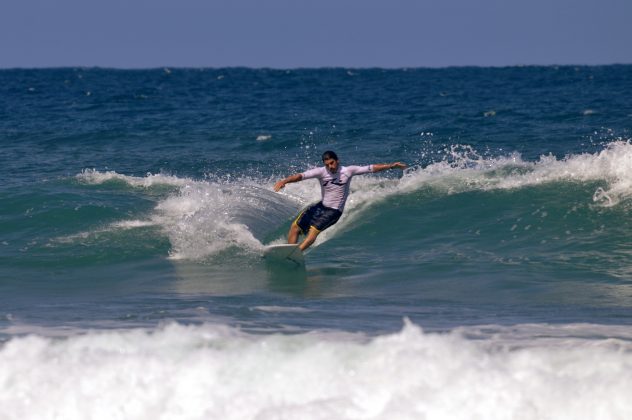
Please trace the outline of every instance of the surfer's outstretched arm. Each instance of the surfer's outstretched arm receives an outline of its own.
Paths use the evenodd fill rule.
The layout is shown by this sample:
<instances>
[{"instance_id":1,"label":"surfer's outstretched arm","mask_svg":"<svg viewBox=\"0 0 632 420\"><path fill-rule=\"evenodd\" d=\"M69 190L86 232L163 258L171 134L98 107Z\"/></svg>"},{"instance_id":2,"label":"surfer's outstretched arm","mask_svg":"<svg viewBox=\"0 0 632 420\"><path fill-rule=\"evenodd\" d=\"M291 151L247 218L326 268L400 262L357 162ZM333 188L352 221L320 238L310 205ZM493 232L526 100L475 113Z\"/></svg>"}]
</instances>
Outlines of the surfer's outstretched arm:
<instances>
[{"instance_id":1,"label":"surfer's outstretched arm","mask_svg":"<svg viewBox=\"0 0 632 420\"><path fill-rule=\"evenodd\" d=\"M393 169L405 169L408 167L405 163L399 162L392 162L394 163L384 164L374 164L372 165L373 171L374 173L386 170Z\"/></svg>"},{"instance_id":2,"label":"surfer's outstretched arm","mask_svg":"<svg viewBox=\"0 0 632 420\"><path fill-rule=\"evenodd\" d=\"M274 191L277 192L281 189L288 183L292 183L301 181L303 179L303 175L301 174L295 174L290 176L289 176L275 183L274 187Z\"/></svg>"}]
</instances>

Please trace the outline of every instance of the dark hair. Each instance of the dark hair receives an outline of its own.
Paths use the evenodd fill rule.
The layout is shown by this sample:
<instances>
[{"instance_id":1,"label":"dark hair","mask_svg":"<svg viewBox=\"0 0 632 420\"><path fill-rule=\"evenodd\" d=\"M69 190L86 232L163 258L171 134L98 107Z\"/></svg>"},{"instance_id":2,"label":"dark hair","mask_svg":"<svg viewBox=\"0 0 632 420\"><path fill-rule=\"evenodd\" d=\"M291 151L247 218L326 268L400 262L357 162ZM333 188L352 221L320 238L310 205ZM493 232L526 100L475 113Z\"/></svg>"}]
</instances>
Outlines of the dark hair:
<instances>
[{"instance_id":1,"label":"dark hair","mask_svg":"<svg viewBox=\"0 0 632 420\"><path fill-rule=\"evenodd\" d=\"M333 159L337 161L338 161L338 157L335 152L331 151L327 150L329 151L325 151L322 155L322 161L324 161L328 159Z\"/></svg>"}]
</instances>

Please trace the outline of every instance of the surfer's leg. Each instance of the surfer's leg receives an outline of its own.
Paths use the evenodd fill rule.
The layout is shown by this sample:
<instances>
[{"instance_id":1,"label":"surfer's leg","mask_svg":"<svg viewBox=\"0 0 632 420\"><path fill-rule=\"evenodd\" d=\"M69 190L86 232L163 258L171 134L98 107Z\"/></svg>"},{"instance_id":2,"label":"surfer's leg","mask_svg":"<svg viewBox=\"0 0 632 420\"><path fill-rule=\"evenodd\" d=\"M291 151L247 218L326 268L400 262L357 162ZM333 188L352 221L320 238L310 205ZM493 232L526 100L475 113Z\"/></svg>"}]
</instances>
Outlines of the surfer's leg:
<instances>
[{"instance_id":1,"label":"surfer's leg","mask_svg":"<svg viewBox=\"0 0 632 420\"><path fill-rule=\"evenodd\" d=\"M304 241L300 244L299 248L303 251L313 244L320 232L318 229L312 226L313 227L310 227L309 231Z\"/></svg>"},{"instance_id":2,"label":"surfer's leg","mask_svg":"<svg viewBox=\"0 0 632 420\"><path fill-rule=\"evenodd\" d=\"M309 230L310 222L313 217L314 211L319 205L312 205L312 206L305 208L297 217L291 225L288 235L288 244L295 244L298 242L298 238L300 234L306 234Z\"/></svg>"},{"instance_id":3,"label":"surfer's leg","mask_svg":"<svg viewBox=\"0 0 632 420\"><path fill-rule=\"evenodd\" d=\"M298 237L300 233L301 230L296 223L292 223L288 234L288 243L291 244L296 244L298 241Z\"/></svg>"}]
</instances>

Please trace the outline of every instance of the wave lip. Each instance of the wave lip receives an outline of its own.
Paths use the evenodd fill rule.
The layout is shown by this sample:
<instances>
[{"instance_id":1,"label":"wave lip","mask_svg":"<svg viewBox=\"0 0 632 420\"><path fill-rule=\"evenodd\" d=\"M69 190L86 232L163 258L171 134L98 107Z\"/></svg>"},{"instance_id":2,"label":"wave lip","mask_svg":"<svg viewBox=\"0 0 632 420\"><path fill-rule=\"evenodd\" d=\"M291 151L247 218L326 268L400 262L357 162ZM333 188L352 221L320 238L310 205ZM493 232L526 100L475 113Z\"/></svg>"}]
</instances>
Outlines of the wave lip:
<instances>
[{"instance_id":1,"label":"wave lip","mask_svg":"<svg viewBox=\"0 0 632 420\"><path fill-rule=\"evenodd\" d=\"M493 334L471 340L461 332L429 334L407 321L401 332L372 338L335 332L292 335L249 335L222 325L185 326L172 324L153 331L139 330L96 332L60 339L31 336L11 339L0 348L0 362L5 367L0 374L0 396L4 411L25 419L80 418L213 418L236 419L286 418L316 419L399 418L513 418L530 419L553 418L629 418L632 412L629 390L632 385L632 342L628 331L625 338L611 339L578 337L563 331L551 346L552 339L530 335L529 345L508 346ZM515 340L521 335L506 332ZM601 327L607 337L609 327Z\"/></svg>"},{"instance_id":2,"label":"wave lip","mask_svg":"<svg viewBox=\"0 0 632 420\"><path fill-rule=\"evenodd\" d=\"M99 185L107 182L116 181L124 182L130 186L148 188L157 185L162 185L179 187L184 186L195 181L188 178L181 178L173 175L157 174L148 173L145 177L138 177L120 174L115 171L99 171L95 169L84 169L82 172L76 175L76 179L84 183L94 185Z\"/></svg>"},{"instance_id":3,"label":"wave lip","mask_svg":"<svg viewBox=\"0 0 632 420\"><path fill-rule=\"evenodd\" d=\"M524 161L519 154L485 159L469 146L454 145L446 153L446 157L442 160L423 167L412 168L406 172L399 185L400 190L407 192L413 191L426 187L432 187L450 194L478 190L487 191L499 189L515 189L562 181L575 182L585 182L602 181L605 186L597 188L591 198L594 202L606 206L613 206L626 199L632 198L632 144L630 140L621 139L607 144L603 150L595 154L586 153L570 155L558 160L554 155L543 155L535 162Z\"/></svg>"}]
</instances>

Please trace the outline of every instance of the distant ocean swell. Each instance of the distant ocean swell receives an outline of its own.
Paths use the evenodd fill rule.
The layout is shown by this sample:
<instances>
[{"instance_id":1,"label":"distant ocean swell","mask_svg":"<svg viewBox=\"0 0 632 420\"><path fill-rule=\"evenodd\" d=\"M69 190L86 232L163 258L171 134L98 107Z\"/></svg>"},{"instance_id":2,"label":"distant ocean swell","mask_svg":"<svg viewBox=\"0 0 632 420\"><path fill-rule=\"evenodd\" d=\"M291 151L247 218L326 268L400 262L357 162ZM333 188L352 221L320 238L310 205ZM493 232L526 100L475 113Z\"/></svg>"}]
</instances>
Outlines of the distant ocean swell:
<instances>
[{"instance_id":1,"label":"distant ocean swell","mask_svg":"<svg viewBox=\"0 0 632 420\"><path fill-rule=\"evenodd\" d=\"M461 328L445 334L426 333L408 321L400 332L371 338L356 334L315 332L296 335L250 335L228 327L216 325L186 326L170 324L151 331L141 330L92 332L60 339L31 336L10 339L0 350L0 404L3 418L36 419L104 419L123 418L190 419L206 418L239 419L394 419L549 419L624 419L632 417L632 400L628 397L632 384L632 336L627 328L590 325L520 325L509 327Z\"/></svg>"}]
</instances>

